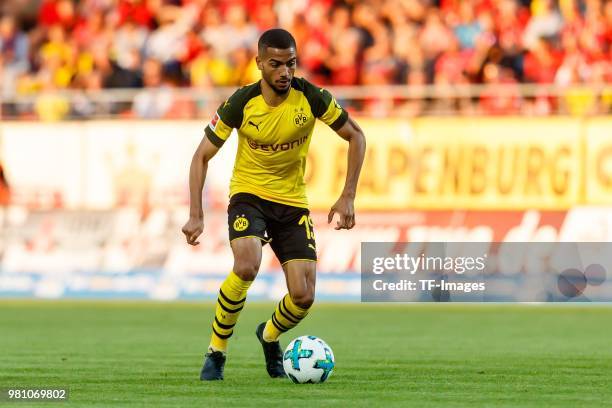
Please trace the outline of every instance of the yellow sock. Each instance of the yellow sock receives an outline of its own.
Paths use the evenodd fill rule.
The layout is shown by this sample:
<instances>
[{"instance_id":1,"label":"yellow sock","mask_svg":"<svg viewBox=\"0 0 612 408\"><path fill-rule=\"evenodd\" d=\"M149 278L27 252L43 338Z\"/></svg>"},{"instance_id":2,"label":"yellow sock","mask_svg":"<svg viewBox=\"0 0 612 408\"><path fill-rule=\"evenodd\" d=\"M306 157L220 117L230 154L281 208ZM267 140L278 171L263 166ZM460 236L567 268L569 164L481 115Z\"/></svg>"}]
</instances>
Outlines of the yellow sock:
<instances>
[{"instance_id":1,"label":"yellow sock","mask_svg":"<svg viewBox=\"0 0 612 408\"><path fill-rule=\"evenodd\" d=\"M295 327L308 313L308 309L304 309L294 304L289 294L287 294L278 304L274 312L271 317L266 323L263 334L263 339L268 342L277 341L281 334Z\"/></svg>"},{"instance_id":2,"label":"yellow sock","mask_svg":"<svg viewBox=\"0 0 612 408\"><path fill-rule=\"evenodd\" d=\"M209 350L226 352L228 340L231 336L239 315L244 306L248 289L253 281L244 281L232 271L231 271L226 279L221 286L217 300L214 320L212 326L212 334L209 347Z\"/></svg>"}]
</instances>

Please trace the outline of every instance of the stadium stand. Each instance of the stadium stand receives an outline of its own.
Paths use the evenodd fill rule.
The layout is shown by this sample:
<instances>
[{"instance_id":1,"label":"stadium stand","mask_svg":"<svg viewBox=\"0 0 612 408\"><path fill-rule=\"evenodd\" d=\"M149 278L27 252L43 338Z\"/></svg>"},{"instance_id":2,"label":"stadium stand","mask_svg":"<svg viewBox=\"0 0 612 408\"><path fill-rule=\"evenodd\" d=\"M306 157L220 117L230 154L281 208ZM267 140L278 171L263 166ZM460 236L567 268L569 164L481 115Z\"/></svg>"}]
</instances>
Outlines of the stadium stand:
<instances>
[{"instance_id":1,"label":"stadium stand","mask_svg":"<svg viewBox=\"0 0 612 408\"><path fill-rule=\"evenodd\" d=\"M366 88L346 93L350 108L376 116L398 114L411 116L436 112L545 115L552 113L589 114L610 112L612 92L606 85L612 82L612 2L603 0L443 0L431 3L423 0L346 1L316 0L219 1L195 0L20 0L0 5L0 66L4 117L51 120L110 115L144 118L192 118L214 109L201 94L217 94L220 87L236 87L259 79L254 59L256 39L263 30L279 25L289 29L298 41L301 74L319 85L388 87L389 92L372 92ZM124 94L100 92L108 89L133 89ZM441 97L451 91L452 99Z\"/></svg>"}]
</instances>

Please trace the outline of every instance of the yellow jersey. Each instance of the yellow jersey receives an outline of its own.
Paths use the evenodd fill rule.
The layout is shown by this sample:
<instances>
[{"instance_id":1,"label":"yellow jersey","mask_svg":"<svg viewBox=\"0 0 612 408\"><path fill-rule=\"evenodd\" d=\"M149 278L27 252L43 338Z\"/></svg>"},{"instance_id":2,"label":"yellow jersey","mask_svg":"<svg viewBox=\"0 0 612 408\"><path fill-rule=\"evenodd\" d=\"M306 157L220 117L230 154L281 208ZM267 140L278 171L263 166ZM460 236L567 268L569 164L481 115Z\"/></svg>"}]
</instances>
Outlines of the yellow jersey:
<instances>
[{"instance_id":1,"label":"yellow jersey","mask_svg":"<svg viewBox=\"0 0 612 408\"><path fill-rule=\"evenodd\" d=\"M238 193L251 193L263 199L288 205L304 208L308 206L304 178L307 153L314 129L315 119L319 119L336 131L348 121L348 115L327 90L319 88L302 78L293 78L288 96L280 105L273 107L266 103L261 92L260 81L243 87L238 90L219 107L210 123L204 130L208 138L216 147L221 147L235 127L239 138L238 146L230 188L230 197Z\"/></svg>"}]
</instances>

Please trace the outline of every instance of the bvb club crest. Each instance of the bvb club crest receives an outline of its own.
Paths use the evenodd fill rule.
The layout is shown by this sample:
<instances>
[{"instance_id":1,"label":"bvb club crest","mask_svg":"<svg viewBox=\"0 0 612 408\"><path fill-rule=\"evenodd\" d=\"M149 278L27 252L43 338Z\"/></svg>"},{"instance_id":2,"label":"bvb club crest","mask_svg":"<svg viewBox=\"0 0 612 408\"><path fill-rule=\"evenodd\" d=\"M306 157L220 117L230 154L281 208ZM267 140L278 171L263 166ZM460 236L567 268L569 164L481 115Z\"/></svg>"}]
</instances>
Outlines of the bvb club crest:
<instances>
[{"instance_id":1,"label":"bvb club crest","mask_svg":"<svg viewBox=\"0 0 612 408\"><path fill-rule=\"evenodd\" d=\"M303 127L306 123L308 119L308 117L302 112L298 112L294 117L294 123L296 127Z\"/></svg>"},{"instance_id":2,"label":"bvb club crest","mask_svg":"<svg viewBox=\"0 0 612 408\"><path fill-rule=\"evenodd\" d=\"M245 230L248 228L249 224L248 220L245 218L244 214L242 215L237 217L234 222L233 225L234 230L240 232Z\"/></svg>"}]
</instances>

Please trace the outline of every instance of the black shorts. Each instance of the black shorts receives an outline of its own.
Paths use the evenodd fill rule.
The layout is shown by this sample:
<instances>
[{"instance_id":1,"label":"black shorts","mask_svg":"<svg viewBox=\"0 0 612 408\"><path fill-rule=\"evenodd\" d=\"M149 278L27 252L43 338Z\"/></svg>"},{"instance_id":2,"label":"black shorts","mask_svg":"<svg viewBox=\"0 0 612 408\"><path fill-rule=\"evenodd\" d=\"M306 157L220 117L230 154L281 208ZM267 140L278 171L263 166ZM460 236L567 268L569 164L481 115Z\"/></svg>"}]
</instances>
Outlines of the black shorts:
<instances>
[{"instance_id":1,"label":"black shorts","mask_svg":"<svg viewBox=\"0 0 612 408\"><path fill-rule=\"evenodd\" d=\"M291 260L307 260L316 261L316 247L312 220L308 209L296 207L265 200L255 195L246 193L237 193L231 197L228 209L228 224L230 241L245 237L259 237L264 243L268 242L282 265Z\"/></svg>"}]
</instances>

